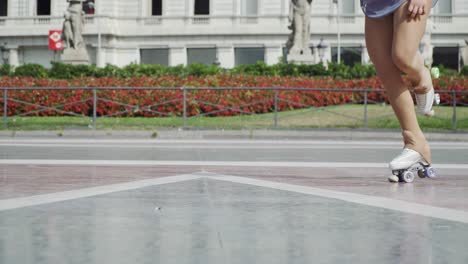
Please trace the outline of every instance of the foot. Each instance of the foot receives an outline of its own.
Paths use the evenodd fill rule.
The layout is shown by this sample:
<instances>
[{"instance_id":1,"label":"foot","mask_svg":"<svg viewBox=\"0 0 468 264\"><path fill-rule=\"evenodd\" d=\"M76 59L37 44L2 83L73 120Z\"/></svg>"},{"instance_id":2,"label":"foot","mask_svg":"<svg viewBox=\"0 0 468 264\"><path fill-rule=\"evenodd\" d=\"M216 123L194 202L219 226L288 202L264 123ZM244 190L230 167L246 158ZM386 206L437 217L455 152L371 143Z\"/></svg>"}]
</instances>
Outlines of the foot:
<instances>
[{"instance_id":1,"label":"foot","mask_svg":"<svg viewBox=\"0 0 468 264\"><path fill-rule=\"evenodd\" d=\"M415 164L422 163L427 163L420 153L408 148L404 148L400 155L395 158L390 162L389 167L392 171L408 169L409 168Z\"/></svg>"},{"instance_id":2,"label":"foot","mask_svg":"<svg viewBox=\"0 0 468 264\"><path fill-rule=\"evenodd\" d=\"M439 95L435 93L432 82L431 74L428 68L424 68L423 72L420 79L419 83L414 87L414 91L416 99L417 107L417 112L423 115L428 116L434 116L434 111L432 108L434 103L438 104L440 103L440 99Z\"/></svg>"}]
</instances>

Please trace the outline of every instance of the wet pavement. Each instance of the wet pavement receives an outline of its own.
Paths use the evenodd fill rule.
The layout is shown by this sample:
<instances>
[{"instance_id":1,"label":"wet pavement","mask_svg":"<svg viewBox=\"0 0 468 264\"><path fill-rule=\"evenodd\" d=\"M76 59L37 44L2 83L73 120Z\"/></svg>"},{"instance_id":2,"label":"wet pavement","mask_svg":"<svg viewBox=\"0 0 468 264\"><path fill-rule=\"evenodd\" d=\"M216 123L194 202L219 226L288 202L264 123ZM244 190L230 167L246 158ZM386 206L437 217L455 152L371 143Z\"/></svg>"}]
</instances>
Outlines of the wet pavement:
<instances>
[{"instance_id":1,"label":"wet pavement","mask_svg":"<svg viewBox=\"0 0 468 264\"><path fill-rule=\"evenodd\" d=\"M362 142L357 141L259 140L132 140L0 139L0 263L468 263L468 254L464 247L468 241L468 143L432 142L434 161L440 177L434 180L418 178L413 184L391 184L386 181L389 172L385 165L402 148L398 141L382 141Z\"/></svg>"}]
</instances>

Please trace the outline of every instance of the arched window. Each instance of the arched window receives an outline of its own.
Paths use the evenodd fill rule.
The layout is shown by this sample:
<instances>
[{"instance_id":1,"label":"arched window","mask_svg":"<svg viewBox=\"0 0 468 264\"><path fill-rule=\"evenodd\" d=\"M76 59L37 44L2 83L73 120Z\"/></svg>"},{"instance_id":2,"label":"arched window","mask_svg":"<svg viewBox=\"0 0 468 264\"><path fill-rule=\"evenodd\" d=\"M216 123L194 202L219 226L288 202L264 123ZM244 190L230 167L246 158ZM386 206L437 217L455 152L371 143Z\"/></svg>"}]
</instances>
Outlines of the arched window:
<instances>
[{"instance_id":1,"label":"arched window","mask_svg":"<svg viewBox=\"0 0 468 264\"><path fill-rule=\"evenodd\" d=\"M51 15L51 0L37 0L36 10L36 14L39 16L43 16L41 15L47 16Z\"/></svg>"},{"instance_id":2,"label":"arched window","mask_svg":"<svg viewBox=\"0 0 468 264\"><path fill-rule=\"evenodd\" d=\"M194 14L197 15L209 15L210 13L210 1L208 0L195 0Z\"/></svg>"}]
</instances>

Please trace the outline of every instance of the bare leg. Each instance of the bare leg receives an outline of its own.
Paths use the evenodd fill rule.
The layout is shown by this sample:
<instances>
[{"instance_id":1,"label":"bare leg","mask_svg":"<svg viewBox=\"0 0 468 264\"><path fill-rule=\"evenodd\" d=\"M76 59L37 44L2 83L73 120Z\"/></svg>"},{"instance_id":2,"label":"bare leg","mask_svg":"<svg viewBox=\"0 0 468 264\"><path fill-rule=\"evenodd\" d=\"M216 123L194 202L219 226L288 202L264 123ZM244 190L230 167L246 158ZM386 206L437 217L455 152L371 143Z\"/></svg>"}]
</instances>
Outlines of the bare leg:
<instances>
[{"instance_id":1,"label":"bare leg","mask_svg":"<svg viewBox=\"0 0 468 264\"><path fill-rule=\"evenodd\" d=\"M377 74L382 81L393 109L400 123L405 141L405 147L412 149L420 153L430 165L431 159L430 150L425 138L420 128L417 120L412 97L402 78L400 69L393 62L392 52L394 33L393 16L387 16L382 18L366 18L365 25L366 41L369 54L376 68Z\"/></svg>"},{"instance_id":2,"label":"bare leg","mask_svg":"<svg viewBox=\"0 0 468 264\"><path fill-rule=\"evenodd\" d=\"M428 8L425 15L422 15L415 19L408 20L408 3L403 4L393 15L393 25L394 29L393 34L393 46L392 53L393 61L400 70L406 73L415 87L414 92L417 94L425 94L433 89L430 71L425 67L423 58L419 51L419 45L426 29L427 20L432 2L431 0L426 0Z\"/></svg>"}]
</instances>

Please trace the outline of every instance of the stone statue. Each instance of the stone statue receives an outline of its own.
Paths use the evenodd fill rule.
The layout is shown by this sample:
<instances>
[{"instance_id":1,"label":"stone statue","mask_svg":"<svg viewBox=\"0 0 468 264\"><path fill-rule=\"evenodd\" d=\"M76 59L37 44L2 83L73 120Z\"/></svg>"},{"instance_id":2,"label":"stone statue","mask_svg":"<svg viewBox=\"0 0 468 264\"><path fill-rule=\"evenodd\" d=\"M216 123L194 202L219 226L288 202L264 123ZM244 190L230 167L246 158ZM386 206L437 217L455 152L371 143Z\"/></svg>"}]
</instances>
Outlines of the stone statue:
<instances>
[{"instance_id":1,"label":"stone statue","mask_svg":"<svg viewBox=\"0 0 468 264\"><path fill-rule=\"evenodd\" d=\"M65 12L64 17L65 20L63 25L62 34L62 38L64 41L66 45L66 47L74 48L75 46L73 42L73 34L70 16L71 15L67 12Z\"/></svg>"},{"instance_id":2,"label":"stone statue","mask_svg":"<svg viewBox=\"0 0 468 264\"><path fill-rule=\"evenodd\" d=\"M66 63L73 64L89 64L89 57L87 52L85 43L82 35L84 26L84 13L82 8L82 4L86 0L66 0L69 2L69 6L66 11L64 15L65 20L63 24L63 28L62 32L63 38L66 44L66 47L62 56L62 61Z\"/></svg>"},{"instance_id":3,"label":"stone statue","mask_svg":"<svg viewBox=\"0 0 468 264\"><path fill-rule=\"evenodd\" d=\"M289 27L292 31L287 44L287 47L290 55L307 55L311 56L311 51L309 46L310 38L310 13L312 0L291 0L289 14L289 22L291 23Z\"/></svg>"}]
</instances>

